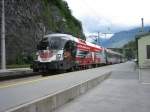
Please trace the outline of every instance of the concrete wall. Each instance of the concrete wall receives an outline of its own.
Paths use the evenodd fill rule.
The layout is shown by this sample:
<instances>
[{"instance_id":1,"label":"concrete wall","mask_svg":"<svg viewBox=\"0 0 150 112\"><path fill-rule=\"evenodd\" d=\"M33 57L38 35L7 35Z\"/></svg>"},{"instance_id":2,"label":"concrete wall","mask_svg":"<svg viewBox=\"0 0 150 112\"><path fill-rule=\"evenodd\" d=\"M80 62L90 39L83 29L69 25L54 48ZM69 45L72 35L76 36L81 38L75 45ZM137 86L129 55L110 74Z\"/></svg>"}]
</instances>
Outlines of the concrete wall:
<instances>
[{"instance_id":1,"label":"concrete wall","mask_svg":"<svg viewBox=\"0 0 150 112\"><path fill-rule=\"evenodd\" d=\"M147 50L146 45L150 45L150 35L146 35L148 36L144 36L139 39L138 40L138 51L139 65L140 68L150 67L150 59L147 59Z\"/></svg>"},{"instance_id":2,"label":"concrete wall","mask_svg":"<svg viewBox=\"0 0 150 112\"><path fill-rule=\"evenodd\" d=\"M10 112L51 112L55 109L68 102L72 100L80 95L84 94L86 92L90 89L94 87L110 76L111 72L109 72L107 73L90 80L85 81L73 86L74 87L67 88L51 95L46 96L36 100L37 101L32 101L29 103L20 105L20 106L13 108L7 111Z\"/></svg>"}]
</instances>

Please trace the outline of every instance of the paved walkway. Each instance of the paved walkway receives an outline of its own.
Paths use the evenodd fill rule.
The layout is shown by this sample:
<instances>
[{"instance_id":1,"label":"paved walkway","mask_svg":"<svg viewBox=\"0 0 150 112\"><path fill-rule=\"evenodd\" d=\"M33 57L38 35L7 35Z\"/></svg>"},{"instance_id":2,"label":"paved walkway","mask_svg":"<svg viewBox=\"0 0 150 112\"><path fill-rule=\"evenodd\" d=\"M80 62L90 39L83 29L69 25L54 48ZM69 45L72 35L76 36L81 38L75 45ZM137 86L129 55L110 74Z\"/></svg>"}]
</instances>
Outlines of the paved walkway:
<instances>
[{"instance_id":1,"label":"paved walkway","mask_svg":"<svg viewBox=\"0 0 150 112\"><path fill-rule=\"evenodd\" d=\"M146 69L139 69L139 80L142 82L140 83L146 84L150 84L150 69L148 68L144 68Z\"/></svg>"},{"instance_id":2,"label":"paved walkway","mask_svg":"<svg viewBox=\"0 0 150 112\"><path fill-rule=\"evenodd\" d=\"M142 76L141 80L138 79L140 79L139 75L139 71L135 69L134 63L130 62L129 62L125 64L124 64L118 69L113 71L111 77L93 89L87 93L70 102L55 110L55 112L150 112L150 84L146 83L142 83L148 80L145 79L150 79L149 70L142 70Z\"/></svg>"}]
</instances>

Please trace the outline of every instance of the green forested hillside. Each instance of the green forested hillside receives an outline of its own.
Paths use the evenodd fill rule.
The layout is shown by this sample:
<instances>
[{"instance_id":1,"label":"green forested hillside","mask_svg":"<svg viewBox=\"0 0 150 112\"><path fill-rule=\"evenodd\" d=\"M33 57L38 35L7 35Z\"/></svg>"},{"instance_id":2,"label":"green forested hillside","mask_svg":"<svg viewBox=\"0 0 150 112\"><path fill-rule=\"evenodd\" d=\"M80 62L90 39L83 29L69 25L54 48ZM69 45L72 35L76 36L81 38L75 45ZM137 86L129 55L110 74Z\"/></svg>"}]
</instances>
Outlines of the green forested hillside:
<instances>
[{"instance_id":1,"label":"green forested hillside","mask_svg":"<svg viewBox=\"0 0 150 112\"><path fill-rule=\"evenodd\" d=\"M6 48L7 64L15 64L30 63L36 51L36 46L38 42L42 37L44 34L55 33L64 33L71 34L75 36L83 39L85 38L82 29L81 22L76 19L76 18L72 16L71 12L66 2L62 0L5 0L5 12L6 20L5 18L6 24ZM1 10L1 4L0 6L0 12Z\"/></svg>"},{"instance_id":2,"label":"green forested hillside","mask_svg":"<svg viewBox=\"0 0 150 112\"><path fill-rule=\"evenodd\" d=\"M123 48L125 51L125 57L129 59L132 59L137 58L137 45L136 41L130 41L130 42L124 45Z\"/></svg>"},{"instance_id":3,"label":"green forested hillside","mask_svg":"<svg viewBox=\"0 0 150 112\"><path fill-rule=\"evenodd\" d=\"M81 36L79 37L83 39L84 39L84 36L82 30L82 26L80 22L81 21L78 21L73 15L72 17L71 11L68 6L67 2L60 0L44 0L44 7L45 5L43 16L44 17L48 19L47 22L47 23L52 30L53 28L53 31L57 32L68 33L73 35L77 37Z\"/></svg>"}]
</instances>

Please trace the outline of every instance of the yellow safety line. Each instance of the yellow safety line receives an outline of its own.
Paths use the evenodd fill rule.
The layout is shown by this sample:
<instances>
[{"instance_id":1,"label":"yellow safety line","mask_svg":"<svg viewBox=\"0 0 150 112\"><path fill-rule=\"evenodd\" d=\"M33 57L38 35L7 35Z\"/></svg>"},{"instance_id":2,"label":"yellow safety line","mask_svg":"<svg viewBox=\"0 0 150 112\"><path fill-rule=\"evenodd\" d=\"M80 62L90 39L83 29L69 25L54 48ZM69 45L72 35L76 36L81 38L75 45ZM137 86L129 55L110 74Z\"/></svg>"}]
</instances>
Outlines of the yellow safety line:
<instances>
[{"instance_id":1,"label":"yellow safety line","mask_svg":"<svg viewBox=\"0 0 150 112\"><path fill-rule=\"evenodd\" d=\"M36 82L47 79L49 78L45 78L43 79L38 79L30 81L22 82L14 83L9 85L3 86L0 87L0 89L9 87L19 85L31 83Z\"/></svg>"},{"instance_id":2,"label":"yellow safety line","mask_svg":"<svg viewBox=\"0 0 150 112\"><path fill-rule=\"evenodd\" d=\"M8 85L4 86L0 86L0 89L6 88L14 86L26 84L38 82L44 80L45 80L56 77L62 77L62 75L56 75L58 76L48 77L40 79L38 79L30 81L20 82Z\"/></svg>"}]
</instances>

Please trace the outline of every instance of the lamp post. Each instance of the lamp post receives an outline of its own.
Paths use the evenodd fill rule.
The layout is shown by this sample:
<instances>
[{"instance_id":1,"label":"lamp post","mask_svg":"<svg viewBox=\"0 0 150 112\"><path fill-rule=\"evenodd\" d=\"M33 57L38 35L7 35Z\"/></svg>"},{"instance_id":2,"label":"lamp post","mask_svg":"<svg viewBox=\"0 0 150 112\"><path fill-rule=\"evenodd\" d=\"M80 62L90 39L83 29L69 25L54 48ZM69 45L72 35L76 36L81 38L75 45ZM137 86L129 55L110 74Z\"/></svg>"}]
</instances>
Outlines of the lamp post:
<instances>
[{"instance_id":1,"label":"lamp post","mask_svg":"<svg viewBox=\"0 0 150 112\"><path fill-rule=\"evenodd\" d=\"M4 0L2 0L2 17L1 21L2 19L1 23L2 21L1 26L1 69L4 70L6 69L6 57L5 44L5 13Z\"/></svg>"}]
</instances>

